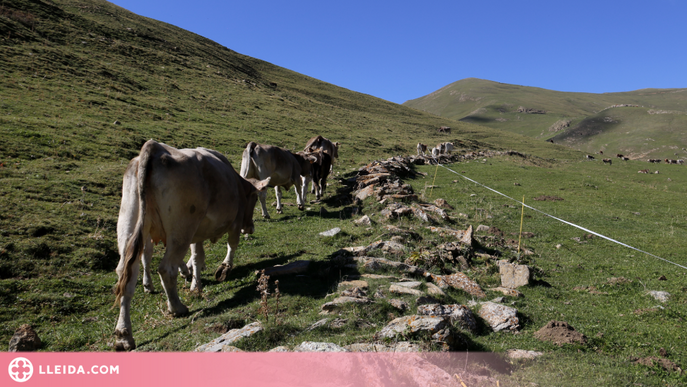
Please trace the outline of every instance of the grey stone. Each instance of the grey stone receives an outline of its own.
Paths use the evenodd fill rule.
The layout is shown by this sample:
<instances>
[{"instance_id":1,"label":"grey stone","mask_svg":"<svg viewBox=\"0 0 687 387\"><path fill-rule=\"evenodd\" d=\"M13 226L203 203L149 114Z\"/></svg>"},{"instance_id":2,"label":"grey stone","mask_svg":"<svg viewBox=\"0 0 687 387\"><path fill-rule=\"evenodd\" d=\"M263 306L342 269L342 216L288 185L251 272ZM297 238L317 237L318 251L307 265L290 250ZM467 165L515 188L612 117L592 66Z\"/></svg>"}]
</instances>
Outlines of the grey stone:
<instances>
[{"instance_id":1,"label":"grey stone","mask_svg":"<svg viewBox=\"0 0 687 387\"><path fill-rule=\"evenodd\" d=\"M428 295L437 297L441 297L446 296L445 292L440 288L434 284L432 283L426 283L426 291Z\"/></svg>"},{"instance_id":2,"label":"grey stone","mask_svg":"<svg viewBox=\"0 0 687 387\"><path fill-rule=\"evenodd\" d=\"M364 215L364 216L354 221L355 224L362 225L366 225L368 226L372 224L371 220L368 215Z\"/></svg>"},{"instance_id":3,"label":"grey stone","mask_svg":"<svg viewBox=\"0 0 687 387\"><path fill-rule=\"evenodd\" d=\"M393 338L399 335L403 335L408 334L412 335L422 332L426 332L433 334L449 326L450 324L449 319L444 317L412 315L410 316L405 316L394 319L376 335L379 338Z\"/></svg>"},{"instance_id":4,"label":"grey stone","mask_svg":"<svg viewBox=\"0 0 687 387\"><path fill-rule=\"evenodd\" d=\"M367 304L371 302L371 300L367 298L363 298L342 296L337 298L330 302L326 303L322 305L320 314L328 314L337 311L342 305L350 303L359 304Z\"/></svg>"},{"instance_id":5,"label":"grey stone","mask_svg":"<svg viewBox=\"0 0 687 387\"><path fill-rule=\"evenodd\" d=\"M433 316L448 317L453 324L457 324L462 329L474 333L477 331L477 324L474 315L470 309L464 305L454 304L450 305L430 304L422 305L417 307L417 313L421 315L428 315Z\"/></svg>"},{"instance_id":6,"label":"grey stone","mask_svg":"<svg viewBox=\"0 0 687 387\"><path fill-rule=\"evenodd\" d=\"M293 352L349 352L342 347L332 343L320 342L313 342L307 341L302 343L294 348Z\"/></svg>"},{"instance_id":7,"label":"grey stone","mask_svg":"<svg viewBox=\"0 0 687 387\"><path fill-rule=\"evenodd\" d=\"M325 237L333 236L341 232L341 230L339 227L335 227L335 228L319 233L320 236L327 236Z\"/></svg>"},{"instance_id":8,"label":"grey stone","mask_svg":"<svg viewBox=\"0 0 687 387\"><path fill-rule=\"evenodd\" d=\"M507 350L507 355L510 359L517 360L527 360L534 359L538 357L543 355L543 353L535 351L527 350L513 349Z\"/></svg>"},{"instance_id":9,"label":"grey stone","mask_svg":"<svg viewBox=\"0 0 687 387\"><path fill-rule=\"evenodd\" d=\"M393 307L401 311L402 312L404 312L409 309L409 304L406 302L402 300L398 299L390 299L389 302Z\"/></svg>"},{"instance_id":10,"label":"grey stone","mask_svg":"<svg viewBox=\"0 0 687 387\"><path fill-rule=\"evenodd\" d=\"M491 327L496 332L504 330L509 330L513 331L519 329L519 320L517 316L517 309L503 305L498 304L491 302L484 302L482 305L478 313Z\"/></svg>"},{"instance_id":11,"label":"grey stone","mask_svg":"<svg viewBox=\"0 0 687 387\"><path fill-rule=\"evenodd\" d=\"M400 342L394 343L387 345L388 344L368 343L358 343L345 346L343 347L351 352L420 352L421 350L420 345L404 341Z\"/></svg>"},{"instance_id":12,"label":"grey stone","mask_svg":"<svg viewBox=\"0 0 687 387\"><path fill-rule=\"evenodd\" d=\"M232 344L243 338L251 336L263 330L260 322L256 322L249 324L240 329L234 329L229 331L218 338L206 344L200 346L195 349L194 352L222 352L233 351L231 344Z\"/></svg>"},{"instance_id":13,"label":"grey stone","mask_svg":"<svg viewBox=\"0 0 687 387\"><path fill-rule=\"evenodd\" d=\"M349 281L345 281L341 282L337 285L339 290L357 287L357 288L366 289L368 288L368 284L366 281L360 280L353 280Z\"/></svg>"},{"instance_id":14,"label":"grey stone","mask_svg":"<svg viewBox=\"0 0 687 387\"><path fill-rule=\"evenodd\" d=\"M415 289L419 288L422 284L421 282L417 281L405 281L403 282L396 282L391 284L391 285L395 285L413 289Z\"/></svg>"},{"instance_id":15,"label":"grey stone","mask_svg":"<svg viewBox=\"0 0 687 387\"><path fill-rule=\"evenodd\" d=\"M421 296L425 294L423 292L419 290L406 287L405 286L395 285L392 284L389 289L390 293L401 294L409 294L415 296Z\"/></svg>"},{"instance_id":16,"label":"grey stone","mask_svg":"<svg viewBox=\"0 0 687 387\"><path fill-rule=\"evenodd\" d=\"M528 286L531 278L531 270L525 265L516 265L504 260L498 262L500 269L501 283L504 288L516 289L521 286Z\"/></svg>"}]
</instances>

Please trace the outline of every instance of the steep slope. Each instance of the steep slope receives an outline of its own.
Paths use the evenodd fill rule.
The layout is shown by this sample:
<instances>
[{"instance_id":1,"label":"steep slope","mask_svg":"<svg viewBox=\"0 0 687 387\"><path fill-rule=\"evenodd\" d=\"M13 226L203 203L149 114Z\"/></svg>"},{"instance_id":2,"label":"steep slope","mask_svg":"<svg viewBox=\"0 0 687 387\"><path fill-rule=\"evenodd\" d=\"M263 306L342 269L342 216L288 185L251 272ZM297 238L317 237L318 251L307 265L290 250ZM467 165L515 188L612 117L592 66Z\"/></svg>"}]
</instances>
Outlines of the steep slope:
<instances>
[{"instance_id":1,"label":"steep slope","mask_svg":"<svg viewBox=\"0 0 687 387\"><path fill-rule=\"evenodd\" d=\"M579 157L559 147L492 129L461 123L353 92L238 53L202 37L167 24L139 16L101 0L4 0L0 6L0 147L0 235L0 278L33 276L61 271L66 265L110 270L117 259L115 229L122 174L128 162L150 137L177 147L206 147L223 151L238 169L242 149L250 140L300 150L311 136L319 134L342 143L337 170L346 171L374 158L414 151L416 142L434 144L448 140L467 148L483 147L518 150L548 158ZM454 128L451 134L438 134L436 128L445 124Z\"/></svg>"},{"instance_id":2,"label":"steep slope","mask_svg":"<svg viewBox=\"0 0 687 387\"><path fill-rule=\"evenodd\" d=\"M445 117L508 131L543 140L564 141L566 145L589 152L597 151L605 148L640 156L652 155L658 158L673 156L673 147L682 148L687 144L678 133L686 128L684 118L687 111L687 89L648 89L629 92L599 94L562 92L530 87L511 85L476 79L465 79L447 86L429 95L404 103L404 105ZM611 125L592 125L594 130L590 129L590 123L599 114L602 121L610 109L619 119L605 118ZM658 142L651 146L645 146L645 138L653 138ZM643 113L625 114L633 109L641 109Z\"/></svg>"}]
</instances>

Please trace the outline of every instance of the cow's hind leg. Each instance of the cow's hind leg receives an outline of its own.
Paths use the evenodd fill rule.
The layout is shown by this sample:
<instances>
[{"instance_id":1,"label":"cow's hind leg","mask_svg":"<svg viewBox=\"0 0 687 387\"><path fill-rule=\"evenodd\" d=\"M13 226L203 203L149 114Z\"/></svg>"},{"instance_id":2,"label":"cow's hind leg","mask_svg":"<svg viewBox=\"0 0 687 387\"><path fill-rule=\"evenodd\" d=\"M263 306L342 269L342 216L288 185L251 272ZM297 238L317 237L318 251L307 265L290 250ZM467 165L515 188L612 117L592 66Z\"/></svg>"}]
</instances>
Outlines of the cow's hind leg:
<instances>
[{"instance_id":1,"label":"cow's hind leg","mask_svg":"<svg viewBox=\"0 0 687 387\"><path fill-rule=\"evenodd\" d=\"M281 191L279 186L276 186L275 189L276 199L277 205L276 210L278 214L282 214L283 213L281 201L282 195Z\"/></svg>"},{"instance_id":2,"label":"cow's hind leg","mask_svg":"<svg viewBox=\"0 0 687 387\"><path fill-rule=\"evenodd\" d=\"M143 255L142 261L143 265L143 285L145 293L154 293L154 287L152 279L151 268L151 263L153 251L153 245L152 240L148 240L145 245Z\"/></svg>"},{"instance_id":3,"label":"cow's hind leg","mask_svg":"<svg viewBox=\"0 0 687 387\"><path fill-rule=\"evenodd\" d=\"M131 267L132 272L126 285L124 293L120 299L120 311L115 330L115 351L129 351L136 348L135 342L133 337L131 321L130 315L131 303L134 293L139 272L140 262L137 257ZM119 264L116 271L120 279L125 269L125 264L124 259L120 259Z\"/></svg>"},{"instance_id":4,"label":"cow's hind leg","mask_svg":"<svg viewBox=\"0 0 687 387\"><path fill-rule=\"evenodd\" d=\"M177 285L178 270L180 265L184 265L183 258L188 250L189 242L184 243L182 242L177 244L173 242L168 242L167 248L164 256L158 268L158 273L167 297L168 310L172 316L177 317L188 314L188 309L181 301L178 294Z\"/></svg>"},{"instance_id":5,"label":"cow's hind leg","mask_svg":"<svg viewBox=\"0 0 687 387\"><path fill-rule=\"evenodd\" d=\"M228 275L233 268L233 261L240 237L240 232L231 231L228 233L227 254L224 260L220 265L215 272L215 279L220 282L225 281Z\"/></svg>"},{"instance_id":6,"label":"cow's hind leg","mask_svg":"<svg viewBox=\"0 0 687 387\"><path fill-rule=\"evenodd\" d=\"M191 281L190 291L201 290L201 283L200 278L202 271L206 268L205 261L205 253L203 243L199 242L190 245L191 251L191 256L186 265L181 265L180 270L187 281Z\"/></svg>"}]
</instances>

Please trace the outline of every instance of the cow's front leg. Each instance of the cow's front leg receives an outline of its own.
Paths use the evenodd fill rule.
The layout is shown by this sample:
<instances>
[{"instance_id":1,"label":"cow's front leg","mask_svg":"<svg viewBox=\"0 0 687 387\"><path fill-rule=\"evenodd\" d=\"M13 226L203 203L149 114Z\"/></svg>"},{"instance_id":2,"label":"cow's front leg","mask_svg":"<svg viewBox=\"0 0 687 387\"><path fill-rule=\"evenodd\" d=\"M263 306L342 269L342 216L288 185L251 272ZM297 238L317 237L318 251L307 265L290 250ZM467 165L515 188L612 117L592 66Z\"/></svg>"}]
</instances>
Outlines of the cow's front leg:
<instances>
[{"instance_id":1,"label":"cow's front leg","mask_svg":"<svg viewBox=\"0 0 687 387\"><path fill-rule=\"evenodd\" d=\"M282 196L281 189L280 191L280 186L275 186L275 190L276 198L277 205L276 210L278 214L283 214L281 201Z\"/></svg>"},{"instance_id":2,"label":"cow's front leg","mask_svg":"<svg viewBox=\"0 0 687 387\"><path fill-rule=\"evenodd\" d=\"M124 293L119 300L120 306L120 311L115 330L115 351L129 351L136 348L135 342L133 337L130 313L131 303L134 293L139 271L140 264L139 259L136 259L131 268L132 272L126 285ZM122 276L125 265L124 259L121 259L116 270L118 277Z\"/></svg>"},{"instance_id":3,"label":"cow's front leg","mask_svg":"<svg viewBox=\"0 0 687 387\"><path fill-rule=\"evenodd\" d=\"M145 293L154 293L154 287L152 279L151 268L151 263L153 251L153 245L152 240L148 240L145 245L144 248L142 263L143 263L143 285Z\"/></svg>"},{"instance_id":4,"label":"cow's front leg","mask_svg":"<svg viewBox=\"0 0 687 387\"><path fill-rule=\"evenodd\" d=\"M235 254L235 252L238 246L240 237L240 233L237 231L231 231L228 233L227 254L224 260L220 265L216 271L215 276L216 280L221 282L225 281L228 275L233 268L233 261Z\"/></svg>"},{"instance_id":5,"label":"cow's front leg","mask_svg":"<svg viewBox=\"0 0 687 387\"><path fill-rule=\"evenodd\" d=\"M183 259L189 246L188 242L176 245L172 242L169 242L164 256L158 268L158 273L161 279L162 284L168 299L167 303L170 314L175 317L179 317L188 314L188 309L181 301L178 294L177 283L178 271L180 264L183 265Z\"/></svg>"}]
</instances>

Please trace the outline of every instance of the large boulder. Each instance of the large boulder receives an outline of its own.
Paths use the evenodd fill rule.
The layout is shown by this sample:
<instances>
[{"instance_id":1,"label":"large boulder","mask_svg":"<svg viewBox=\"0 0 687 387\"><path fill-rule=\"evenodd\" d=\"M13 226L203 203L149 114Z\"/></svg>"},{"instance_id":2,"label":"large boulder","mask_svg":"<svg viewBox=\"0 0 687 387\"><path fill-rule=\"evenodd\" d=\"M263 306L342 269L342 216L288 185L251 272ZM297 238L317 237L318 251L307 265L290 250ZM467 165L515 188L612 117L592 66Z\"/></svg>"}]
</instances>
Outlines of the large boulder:
<instances>
[{"instance_id":1,"label":"large boulder","mask_svg":"<svg viewBox=\"0 0 687 387\"><path fill-rule=\"evenodd\" d=\"M502 287L511 289L515 289L519 287L529 285L531 278L531 271L528 266L512 264L505 260L500 260L499 264Z\"/></svg>"}]
</instances>

